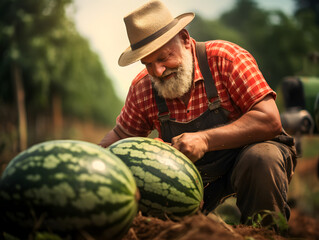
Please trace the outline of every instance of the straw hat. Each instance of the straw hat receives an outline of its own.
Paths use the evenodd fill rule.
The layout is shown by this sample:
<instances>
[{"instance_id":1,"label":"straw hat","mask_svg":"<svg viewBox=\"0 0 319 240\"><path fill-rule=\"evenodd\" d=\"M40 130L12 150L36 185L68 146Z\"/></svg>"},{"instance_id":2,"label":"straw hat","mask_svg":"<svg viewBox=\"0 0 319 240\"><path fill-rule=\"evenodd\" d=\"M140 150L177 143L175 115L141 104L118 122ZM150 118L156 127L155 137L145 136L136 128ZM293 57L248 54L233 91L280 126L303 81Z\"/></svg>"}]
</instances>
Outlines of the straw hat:
<instances>
[{"instance_id":1,"label":"straw hat","mask_svg":"<svg viewBox=\"0 0 319 240\"><path fill-rule=\"evenodd\" d=\"M122 53L118 61L119 66L126 66L139 60L153 52L161 47L175 36L180 31L194 19L194 13L185 13L173 18L167 7L159 0L152 0L131 13L124 18L128 37L131 45Z\"/></svg>"}]
</instances>

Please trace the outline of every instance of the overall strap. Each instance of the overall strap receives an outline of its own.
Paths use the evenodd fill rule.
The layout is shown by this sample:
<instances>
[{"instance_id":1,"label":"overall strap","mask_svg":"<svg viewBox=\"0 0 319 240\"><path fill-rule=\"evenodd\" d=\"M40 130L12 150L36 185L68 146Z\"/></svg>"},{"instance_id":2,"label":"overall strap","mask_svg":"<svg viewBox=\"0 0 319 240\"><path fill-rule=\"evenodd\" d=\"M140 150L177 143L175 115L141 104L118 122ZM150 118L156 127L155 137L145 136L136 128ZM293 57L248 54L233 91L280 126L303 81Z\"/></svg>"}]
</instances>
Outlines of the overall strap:
<instances>
[{"instance_id":1,"label":"overall strap","mask_svg":"<svg viewBox=\"0 0 319 240\"><path fill-rule=\"evenodd\" d=\"M206 50L205 42L197 42L196 45L196 53L198 61L199 66L204 79L205 84L205 88L209 104L208 106L211 111L220 107L220 102L215 84L212 74L209 67ZM213 98L217 98L213 103L209 101Z\"/></svg>"},{"instance_id":2,"label":"overall strap","mask_svg":"<svg viewBox=\"0 0 319 240\"><path fill-rule=\"evenodd\" d=\"M166 102L164 98L159 96L157 90L155 88L153 83L152 82L152 87L154 96L155 98L156 104L158 108L159 113L158 114L158 118L161 123L169 120L170 116L170 115Z\"/></svg>"}]
</instances>

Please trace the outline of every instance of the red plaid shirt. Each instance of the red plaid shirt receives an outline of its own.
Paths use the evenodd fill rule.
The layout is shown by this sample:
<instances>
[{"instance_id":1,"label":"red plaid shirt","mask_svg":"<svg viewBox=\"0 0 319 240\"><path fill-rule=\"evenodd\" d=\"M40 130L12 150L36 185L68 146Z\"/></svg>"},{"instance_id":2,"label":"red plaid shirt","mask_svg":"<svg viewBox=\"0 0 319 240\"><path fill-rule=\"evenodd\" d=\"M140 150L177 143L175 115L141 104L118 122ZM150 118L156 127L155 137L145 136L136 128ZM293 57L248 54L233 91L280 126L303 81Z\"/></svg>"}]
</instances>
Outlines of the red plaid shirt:
<instances>
[{"instance_id":1,"label":"red plaid shirt","mask_svg":"<svg viewBox=\"0 0 319 240\"><path fill-rule=\"evenodd\" d=\"M209 64L221 102L221 106L230 112L229 117L231 121L237 119L244 113L250 110L253 105L269 94L271 93L275 100L276 94L268 85L258 67L257 63L250 53L235 44L225 41L218 40L206 42L206 48ZM158 110L152 90L151 81L145 68L136 77L133 81L130 87L125 104L120 114L117 119L117 124L128 134L134 136L147 136L153 129L157 129L160 136L160 123L158 119ZM187 107L180 99L166 100L167 105L170 112L170 117L175 119L179 122L188 122L198 117L208 109L208 102L204 85L203 77L200 71L195 52L195 40L192 38L192 48L194 59L194 86L192 90L190 99Z\"/></svg>"}]
</instances>

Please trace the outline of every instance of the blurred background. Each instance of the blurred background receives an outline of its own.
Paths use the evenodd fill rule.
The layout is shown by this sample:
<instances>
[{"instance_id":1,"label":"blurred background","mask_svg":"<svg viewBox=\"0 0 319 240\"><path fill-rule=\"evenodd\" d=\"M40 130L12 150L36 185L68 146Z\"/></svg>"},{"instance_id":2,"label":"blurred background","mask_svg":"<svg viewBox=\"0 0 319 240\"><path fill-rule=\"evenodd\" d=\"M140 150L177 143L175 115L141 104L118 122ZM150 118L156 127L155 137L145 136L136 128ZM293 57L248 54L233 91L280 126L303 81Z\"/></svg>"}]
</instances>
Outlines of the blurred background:
<instances>
[{"instance_id":1,"label":"blurred background","mask_svg":"<svg viewBox=\"0 0 319 240\"><path fill-rule=\"evenodd\" d=\"M131 81L143 67L139 62L124 68L117 66L118 57L129 45L122 17L147 1L143 0L119 0L115 1L103 0L0 0L0 173L15 155L35 143L55 139L76 139L98 143L107 131L112 128L124 102ZM163 0L175 16L190 11L196 12L196 17L187 28L193 38L199 41L215 39L224 39L238 44L252 53L270 86L277 92L277 103L286 129L296 137L300 157L295 177L292 182L290 195L292 204L303 212L310 216L319 218L319 186L317 177L319 149L318 127L319 113L319 0L196 0Z\"/></svg>"}]
</instances>

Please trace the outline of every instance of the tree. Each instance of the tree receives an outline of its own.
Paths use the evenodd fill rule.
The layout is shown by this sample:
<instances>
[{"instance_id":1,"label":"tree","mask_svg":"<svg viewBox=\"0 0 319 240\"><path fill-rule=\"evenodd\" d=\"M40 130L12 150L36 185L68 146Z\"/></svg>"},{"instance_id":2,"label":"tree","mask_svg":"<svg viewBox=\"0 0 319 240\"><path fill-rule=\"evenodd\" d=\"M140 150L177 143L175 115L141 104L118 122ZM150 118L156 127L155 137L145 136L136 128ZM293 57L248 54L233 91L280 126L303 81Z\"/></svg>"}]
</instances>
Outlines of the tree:
<instances>
[{"instance_id":1,"label":"tree","mask_svg":"<svg viewBox=\"0 0 319 240\"><path fill-rule=\"evenodd\" d=\"M298 75L310 76L319 74L318 65L319 37L319 29L316 20L319 16L318 11L319 1L305 0L295 0L298 4L295 16L288 16L281 11L269 11L261 9L254 0L237 0L234 8L222 14L220 18L214 21L200 18L198 16L190 26L190 32L194 35L197 40L201 40L222 39L231 41L236 43L248 50L256 59L263 74L271 87L275 89L285 76ZM311 63L307 60L310 56L312 60L316 60L317 64Z\"/></svg>"},{"instance_id":2,"label":"tree","mask_svg":"<svg viewBox=\"0 0 319 240\"><path fill-rule=\"evenodd\" d=\"M295 0L296 4L296 10L295 14L298 15L302 14L304 12L312 12L312 13L315 17L316 21L316 25L319 25L319 4L318 0Z\"/></svg>"},{"instance_id":3,"label":"tree","mask_svg":"<svg viewBox=\"0 0 319 240\"><path fill-rule=\"evenodd\" d=\"M25 149L27 145L27 127L35 124L27 124L27 119L33 119L44 113L53 119L53 126L55 130L62 127L64 113L84 119L90 118L105 124L113 124L116 116L121 109L122 103L116 95L110 80L104 71L99 58L91 49L87 40L79 35L72 20L65 13L66 7L72 4L72 0L45 0L41 1L31 0L2 0L0 4L0 52L1 56L0 63L0 104L10 105L17 101L20 130L19 129L20 146L19 150ZM14 98L14 91L19 98ZM56 137L61 136L56 133Z\"/></svg>"},{"instance_id":4,"label":"tree","mask_svg":"<svg viewBox=\"0 0 319 240\"><path fill-rule=\"evenodd\" d=\"M303 67L302 74L308 76L319 76L319 43L318 38L319 40L319 2L316 0L295 0L296 4L296 8L295 15L296 19L298 20L299 26L302 30L302 34L306 48L305 56L303 58L303 63L304 61Z\"/></svg>"},{"instance_id":5,"label":"tree","mask_svg":"<svg viewBox=\"0 0 319 240\"><path fill-rule=\"evenodd\" d=\"M27 148L27 119L25 107L25 103L24 78L26 65L34 56L30 48L33 39L45 35L57 26L65 14L64 11L64 7L71 1L67 0L48 1L50 0L42 1L30 0L26 1L10 0L3 0L0 4L0 19L1 39L0 46L2 57L0 68L1 76L5 79L12 79L11 83L3 83L7 87L14 87L16 96L16 100L18 112L19 126L20 150Z\"/></svg>"},{"instance_id":6,"label":"tree","mask_svg":"<svg viewBox=\"0 0 319 240\"><path fill-rule=\"evenodd\" d=\"M246 43L242 35L240 32L232 28L230 28L218 20L210 20L202 18L199 14L196 14L196 17L189 26L189 31L191 36L195 38L198 41L204 41L221 39L230 41L236 43L240 45L245 45Z\"/></svg>"}]
</instances>

